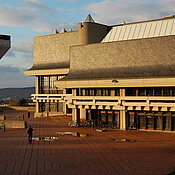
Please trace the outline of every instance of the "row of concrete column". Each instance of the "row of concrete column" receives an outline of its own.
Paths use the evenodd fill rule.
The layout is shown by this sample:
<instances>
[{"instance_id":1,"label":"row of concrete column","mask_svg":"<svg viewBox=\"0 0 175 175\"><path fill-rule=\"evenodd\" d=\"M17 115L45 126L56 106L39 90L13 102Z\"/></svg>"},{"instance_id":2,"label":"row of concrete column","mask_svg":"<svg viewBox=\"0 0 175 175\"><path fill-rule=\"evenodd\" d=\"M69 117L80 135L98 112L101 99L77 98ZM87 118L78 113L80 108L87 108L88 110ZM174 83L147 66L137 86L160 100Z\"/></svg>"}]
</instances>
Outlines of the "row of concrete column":
<instances>
[{"instance_id":1,"label":"row of concrete column","mask_svg":"<svg viewBox=\"0 0 175 175\"><path fill-rule=\"evenodd\" d=\"M72 110L72 119L75 123L79 121L80 120L86 120L86 109L82 109L74 108ZM127 128L127 121L126 116L127 118L126 111L124 110L120 110L120 129L122 130L126 130ZM125 89L120 89L120 96L125 96ZM76 96L76 89L73 89L72 91L72 95L75 96Z\"/></svg>"},{"instance_id":2,"label":"row of concrete column","mask_svg":"<svg viewBox=\"0 0 175 175\"><path fill-rule=\"evenodd\" d=\"M86 109L82 109L74 108L72 110L72 119L75 123L79 123L80 120L86 120L86 114L87 116ZM120 110L120 115L119 113L120 117L120 129L122 130L126 130L127 128L127 120L126 116L127 118L126 111L124 110Z\"/></svg>"},{"instance_id":3,"label":"row of concrete column","mask_svg":"<svg viewBox=\"0 0 175 175\"><path fill-rule=\"evenodd\" d=\"M80 110L77 108L73 108L72 111L72 120L75 122L79 122L81 120L86 120L86 109L80 109ZM121 110L120 113L120 129L121 129L125 130L127 126L126 113L124 110ZM40 77L38 76L36 76L36 94L40 94ZM36 112L35 116L36 115L39 113L40 113L39 108L39 102L36 102ZM67 107L65 103L63 106L63 114L67 114ZM120 89L120 96L125 96L125 89ZM78 95L76 93L76 89L73 89L72 91L72 95L74 96ZM66 94L66 89L63 89L63 94Z\"/></svg>"}]
</instances>

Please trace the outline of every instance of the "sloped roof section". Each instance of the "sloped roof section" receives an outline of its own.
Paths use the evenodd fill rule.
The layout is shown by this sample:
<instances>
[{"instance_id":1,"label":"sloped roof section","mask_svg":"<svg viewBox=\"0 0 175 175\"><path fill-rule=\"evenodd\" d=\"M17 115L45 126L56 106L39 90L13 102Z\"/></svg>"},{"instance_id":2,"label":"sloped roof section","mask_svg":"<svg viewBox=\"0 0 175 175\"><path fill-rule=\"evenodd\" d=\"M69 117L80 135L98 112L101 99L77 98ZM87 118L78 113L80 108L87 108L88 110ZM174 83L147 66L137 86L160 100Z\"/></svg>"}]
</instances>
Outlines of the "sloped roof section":
<instances>
[{"instance_id":1,"label":"sloped roof section","mask_svg":"<svg viewBox=\"0 0 175 175\"><path fill-rule=\"evenodd\" d=\"M164 36L175 35L175 18L169 18L171 19L166 19L151 21L142 22L138 23L125 24L116 26L115 25L102 41L103 42L112 42L116 41L129 40L147 38Z\"/></svg>"},{"instance_id":2,"label":"sloped roof section","mask_svg":"<svg viewBox=\"0 0 175 175\"><path fill-rule=\"evenodd\" d=\"M65 80L88 79L93 79L116 78L134 78L167 77L175 77L175 36L163 36L165 37L149 38L143 39L122 41L106 43L101 43L82 46L72 46L70 55L71 57L70 67L70 71Z\"/></svg>"},{"instance_id":3,"label":"sloped roof section","mask_svg":"<svg viewBox=\"0 0 175 175\"><path fill-rule=\"evenodd\" d=\"M41 70L54 69L61 68L59 69L65 68L69 68L69 62L60 62L58 63L51 63L47 64L49 63L43 64L36 64L32 66L33 67L28 70Z\"/></svg>"}]
</instances>

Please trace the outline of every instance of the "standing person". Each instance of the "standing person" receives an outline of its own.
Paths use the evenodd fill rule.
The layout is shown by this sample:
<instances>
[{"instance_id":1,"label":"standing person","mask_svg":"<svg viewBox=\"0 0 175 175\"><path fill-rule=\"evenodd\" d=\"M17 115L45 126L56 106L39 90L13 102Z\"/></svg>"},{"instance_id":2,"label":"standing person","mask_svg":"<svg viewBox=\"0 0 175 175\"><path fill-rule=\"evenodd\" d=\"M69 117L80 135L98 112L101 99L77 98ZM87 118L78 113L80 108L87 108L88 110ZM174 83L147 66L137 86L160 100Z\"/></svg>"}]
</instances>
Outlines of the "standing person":
<instances>
[{"instance_id":1,"label":"standing person","mask_svg":"<svg viewBox=\"0 0 175 175\"><path fill-rule=\"evenodd\" d=\"M29 144L33 143L32 142L33 130L31 127L30 125L27 131Z\"/></svg>"}]
</instances>

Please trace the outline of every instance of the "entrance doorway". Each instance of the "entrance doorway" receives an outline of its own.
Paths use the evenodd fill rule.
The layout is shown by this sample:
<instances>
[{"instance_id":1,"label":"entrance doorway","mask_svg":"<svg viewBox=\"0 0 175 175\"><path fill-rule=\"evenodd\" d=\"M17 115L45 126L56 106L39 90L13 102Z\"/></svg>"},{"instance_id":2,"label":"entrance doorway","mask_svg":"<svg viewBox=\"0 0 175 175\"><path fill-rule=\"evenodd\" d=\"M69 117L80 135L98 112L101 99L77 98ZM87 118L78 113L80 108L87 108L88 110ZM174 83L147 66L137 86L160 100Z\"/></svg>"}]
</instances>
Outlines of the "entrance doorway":
<instances>
[{"instance_id":1,"label":"entrance doorway","mask_svg":"<svg viewBox=\"0 0 175 175\"><path fill-rule=\"evenodd\" d=\"M95 121L95 125L98 127L111 127L119 129L120 127L120 118L119 111L105 110L87 110L86 120Z\"/></svg>"},{"instance_id":2,"label":"entrance doorway","mask_svg":"<svg viewBox=\"0 0 175 175\"><path fill-rule=\"evenodd\" d=\"M137 125L136 114L135 112L129 112L128 115L128 128L131 129L137 129Z\"/></svg>"}]
</instances>

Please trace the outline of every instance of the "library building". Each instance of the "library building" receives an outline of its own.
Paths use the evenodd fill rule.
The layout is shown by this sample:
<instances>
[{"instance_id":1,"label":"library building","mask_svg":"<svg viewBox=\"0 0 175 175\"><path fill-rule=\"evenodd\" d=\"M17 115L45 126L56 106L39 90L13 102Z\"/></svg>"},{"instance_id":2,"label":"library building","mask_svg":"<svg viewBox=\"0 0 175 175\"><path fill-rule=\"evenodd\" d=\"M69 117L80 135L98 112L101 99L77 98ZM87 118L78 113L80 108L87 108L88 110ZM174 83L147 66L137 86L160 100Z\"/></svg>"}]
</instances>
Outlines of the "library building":
<instances>
[{"instance_id":1,"label":"library building","mask_svg":"<svg viewBox=\"0 0 175 175\"><path fill-rule=\"evenodd\" d=\"M79 126L87 126L93 123L95 127L107 128L109 127L124 130L134 129L143 130L175 131L175 16L173 15L163 17L160 19L154 19L146 21L141 21L129 23L124 22L112 26L96 23L92 17L88 15L84 22L78 24L77 31L68 31L64 28L58 32L56 28L52 34L34 37L34 56L32 68L23 72L28 76L36 76L36 93L32 94L32 98L36 105L35 117L46 117L60 115L72 115L72 125Z\"/></svg>"}]
</instances>

